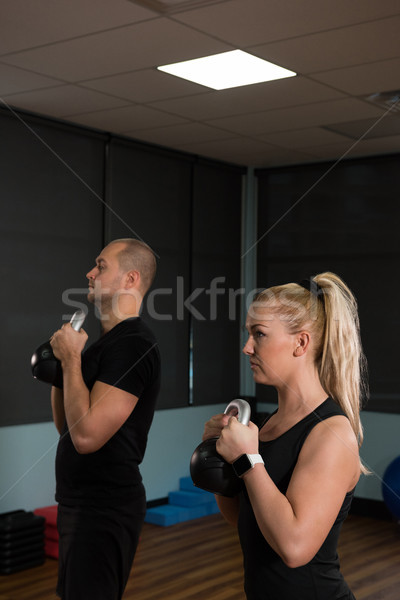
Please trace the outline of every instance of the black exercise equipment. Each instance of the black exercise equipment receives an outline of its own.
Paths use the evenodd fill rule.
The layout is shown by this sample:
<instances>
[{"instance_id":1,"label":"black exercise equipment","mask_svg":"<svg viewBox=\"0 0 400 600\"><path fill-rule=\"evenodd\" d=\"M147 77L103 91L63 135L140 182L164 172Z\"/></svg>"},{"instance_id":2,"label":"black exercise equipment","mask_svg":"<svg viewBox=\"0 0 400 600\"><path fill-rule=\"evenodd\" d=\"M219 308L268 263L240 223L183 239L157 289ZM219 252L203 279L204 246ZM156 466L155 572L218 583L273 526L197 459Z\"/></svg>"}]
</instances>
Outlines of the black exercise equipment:
<instances>
[{"instance_id":1,"label":"black exercise equipment","mask_svg":"<svg viewBox=\"0 0 400 600\"><path fill-rule=\"evenodd\" d=\"M219 437L213 437L202 442L195 450L191 458L190 465L190 472L192 480L195 486L218 495L232 497L238 494L241 488L242 484L241 480L234 473L232 465L225 461L221 455L219 455L216 449L216 443ZM236 399L229 403L223 414L229 414L237 417L242 424L247 425L250 419L250 406L247 401L240 399Z\"/></svg>"},{"instance_id":2,"label":"black exercise equipment","mask_svg":"<svg viewBox=\"0 0 400 600\"><path fill-rule=\"evenodd\" d=\"M45 518L41 516L37 516L32 512L28 512L24 510L16 510L14 511L0 514L0 575L5 575L15 573L22 570L41 565L45 562L44 539Z\"/></svg>"},{"instance_id":3,"label":"black exercise equipment","mask_svg":"<svg viewBox=\"0 0 400 600\"><path fill-rule=\"evenodd\" d=\"M39 346L32 356L31 361L31 366L33 377L39 380L56 386L62 388L62 370L60 361L55 357L49 341L47 341ZM70 321L71 325L75 331L79 331L86 317L86 314L82 309L75 312Z\"/></svg>"}]
</instances>

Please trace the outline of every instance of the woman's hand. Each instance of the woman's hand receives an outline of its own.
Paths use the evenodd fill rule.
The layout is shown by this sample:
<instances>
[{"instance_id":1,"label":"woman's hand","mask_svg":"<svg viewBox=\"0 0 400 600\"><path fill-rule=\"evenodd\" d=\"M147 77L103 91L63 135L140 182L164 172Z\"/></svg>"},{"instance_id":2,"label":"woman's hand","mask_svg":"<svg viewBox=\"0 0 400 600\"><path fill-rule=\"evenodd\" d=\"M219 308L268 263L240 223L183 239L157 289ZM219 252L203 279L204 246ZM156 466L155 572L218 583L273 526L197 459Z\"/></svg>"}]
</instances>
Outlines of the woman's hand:
<instances>
[{"instance_id":1,"label":"woman's hand","mask_svg":"<svg viewBox=\"0 0 400 600\"><path fill-rule=\"evenodd\" d=\"M233 416L229 418L227 426L222 429L221 433L216 445L217 452L228 462L231 463L243 454L257 454L259 451L259 430L257 426L251 422L247 425L241 423Z\"/></svg>"}]
</instances>

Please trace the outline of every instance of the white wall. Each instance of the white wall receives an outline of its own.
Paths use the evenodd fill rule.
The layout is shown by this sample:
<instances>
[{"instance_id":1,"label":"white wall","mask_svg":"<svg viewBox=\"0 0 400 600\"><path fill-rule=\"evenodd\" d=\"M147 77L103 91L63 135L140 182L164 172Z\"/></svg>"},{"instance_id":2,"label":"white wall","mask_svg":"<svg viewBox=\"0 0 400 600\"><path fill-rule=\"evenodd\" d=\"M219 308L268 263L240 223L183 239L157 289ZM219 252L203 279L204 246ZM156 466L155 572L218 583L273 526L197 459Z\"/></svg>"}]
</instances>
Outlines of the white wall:
<instances>
[{"instance_id":1,"label":"white wall","mask_svg":"<svg viewBox=\"0 0 400 600\"><path fill-rule=\"evenodd\" d=\"M179 409L156 411L154 421L150 432L148 446L141 470L148 500L166 497L169 491L177 490L179 486L179 477L189 476L189 466L192 453L201 440L204 424L212 415L223 411L226 406L226 404L200 407L191 407Z\"/></svg>"},{"instance_id":2,"label":"white wall","mask_svg":"<svg viewBox=\"0 0 400 600\"><path fill-rule=\"evenodd\" d=\"M361 456L366 466L372 471L372 475L362 477L357 487L356 494L358 497L382 500L382 490L381 492L382 478L386 468L392 460L400 455L400 414L388 414L373 412L363 412L362 417L365 439L361 449Z\"/></svg>"},{"instance_id":3,"label":"white wall","mask_svg":"<svg viewBox=\"0 0 400 600\"><path fill-rule=\"evenodd\" d=\"M0 513L18 509L32 510L37 507L54 504L54 462L58 435L52 423L37 424L0 428ZM178 489L180 477L189 475L189 465L191 454L201 439L204 423L211 415L223 410L225 405L197 407L156 411L154 421L150 432L147 452L141 469L149 500L159 499L167 496L169 491ZM363 476L357 487L356 496L376 500L382 500L381 487L381 479L388 464L396 457L400 455L400 415L371 412L364 412L362 416L365 432L365 440L362 450L362 458L373 474L367 477ZM263 405L258 408L264 411L274 409L272 405Z\"/></svg>"},{"instance_id":4,"label":"white wall","mask_svg":"<svg viewBox=\"0 0 400 600\"><path fill-rule=\"evenodd\" d=\"M55 484L54 465L55 453L58 440L58 434L52 422L38 424L6 427L0 428L0 513L20 509L31 510L38 507L50 505L55 503L54 496Z\"/></svg>"},{"instance_id":5,"label":"white wall","mask_svg":"<svg viewBox=\"0 0 400 600\"><path fill-rule=\"evenodd\" d=\"M0 428L0 513L18 509L32 510L39 507L55 504L54 494L55 486L54 465L58 434L52 423L35 424ZM218 406L190 407L179 409L156 411L150 434L146 455L141 468L148 500L152 500L166 497L169 491L178 489L180 477L189 476L189 461L192 453L201 440L204 423L212 414L223 411L225 405Z\"/></svg>"}]
</instances>

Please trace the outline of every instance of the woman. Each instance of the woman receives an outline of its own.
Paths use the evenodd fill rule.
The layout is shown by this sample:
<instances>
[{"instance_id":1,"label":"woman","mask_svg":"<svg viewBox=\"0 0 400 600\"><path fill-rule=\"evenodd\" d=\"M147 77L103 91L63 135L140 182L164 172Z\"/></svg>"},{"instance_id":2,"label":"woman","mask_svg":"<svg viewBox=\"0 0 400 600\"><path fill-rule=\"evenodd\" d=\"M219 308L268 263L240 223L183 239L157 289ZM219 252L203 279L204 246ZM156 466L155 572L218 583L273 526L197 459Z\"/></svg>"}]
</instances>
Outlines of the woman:
<instances>
[{"instance_id":1,"label":"woman","mask_svg":"<svg viewBox=\"0 0 400 600\"><path fill-rule=\"evenodd\" d=\"M216 415L206 424L203 439L219 435L217 450L234 468L243 481L243 491L235 498L217 497L220 510L228 522L237 525L244 557L245 587L247 600L349 600L354 598L341 574L336 548L341 525L348 513L355 488L361 472L367 472L360 462L359 447L362 442L362 428L359 415L365 364L361 346L356 301L345 283L333 273L326 272L299 284L292 283L271 288L260 293L251 305L246 324L249 337L243 351L249 357L254 379L257 383L274 386L278 393L278 408L259 430L255 424L243 425L234 417Z\"/></svg>"}]
</instances>

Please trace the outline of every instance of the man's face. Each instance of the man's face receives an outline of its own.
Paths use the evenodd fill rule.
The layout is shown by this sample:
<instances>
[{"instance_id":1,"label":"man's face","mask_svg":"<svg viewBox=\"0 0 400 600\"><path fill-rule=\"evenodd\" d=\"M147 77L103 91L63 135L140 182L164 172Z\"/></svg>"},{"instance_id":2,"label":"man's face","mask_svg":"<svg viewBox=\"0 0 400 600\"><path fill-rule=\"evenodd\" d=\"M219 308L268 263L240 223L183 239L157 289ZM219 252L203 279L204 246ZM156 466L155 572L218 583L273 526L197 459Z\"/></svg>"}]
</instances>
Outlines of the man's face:
<instances>
[{"instance_id":1,"label":"man's face","mask_svg":"<svg viewBox=\"0 0 400 600\"><path fill-rule=\"evenodd\" d=\"M123 287L125 279L125 274L121 271L118 259L118 254L124 247L124 243L115 243L109 245L104 248L96 260L96 266L90 271L86 275L89 281L89 285L88 300L105 308L105 305L112 304L113 298Z\"/></svg>"}]
</instances>

